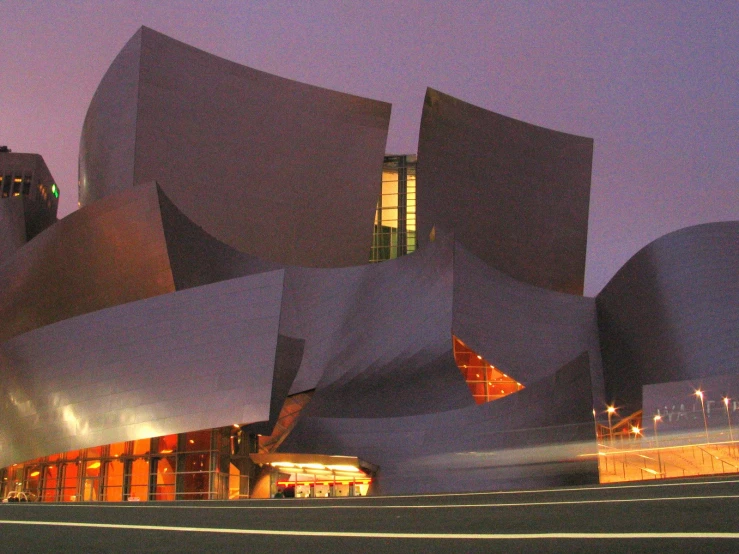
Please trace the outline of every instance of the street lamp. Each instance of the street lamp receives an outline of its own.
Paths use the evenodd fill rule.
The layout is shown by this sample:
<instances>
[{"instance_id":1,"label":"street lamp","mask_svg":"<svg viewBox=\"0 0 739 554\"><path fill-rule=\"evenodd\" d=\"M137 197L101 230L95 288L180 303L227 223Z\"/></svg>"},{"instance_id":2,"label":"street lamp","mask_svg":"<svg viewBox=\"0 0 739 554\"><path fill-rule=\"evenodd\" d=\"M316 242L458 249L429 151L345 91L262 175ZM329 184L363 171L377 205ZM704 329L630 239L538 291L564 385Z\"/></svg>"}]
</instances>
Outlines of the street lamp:
<instances>
[{"instance_id":1,"label":"street lamp","mask_svg":"<svg viewBox=\"0 0 739 554\"><path fill-rule=\"evenodd\" d=\"M695 395L700 399L701 403L704 422L705 433L706 437L707 444L710 442L708 432L706 415L704 401L704 394L702 390L699 389L695 391Z\"/></svg>"},{"instance_id":2,"label":"street lamp","mask_svg":"<svg viewBox=\"0 0 739 554\"><path fill-rule=\"evenodd\" d=\"M729 427L730 439L731 444L730 447L730 453L733 448L733 436L731 422L729 407L729 400L731 400L727 397L724 397L723 400L726 410Z\"/></svg>"},{"instance_id":3,"label":"street lamp","mask_svg":"<svg viewBox=\"0 0 739 554\"><path fill-rule=\"evenodd\" d=\"M653 417L654 425L655 447L657 451L658 461L658 470L661 476L662 475L662 471L661 454L659 449L658 438L657 427L657 423L662 421L662 416L658 414Z\"/></svg>"},{"instance_id":4,"label":"street lamp","mask_svg":"<svg viewBox=\"0 0 739 554\"><path fill-rule=\"evenodd\" d=\"M609 434L611 446L613 446L613 442L612 421L612 415L616 412L616 408L614 406L610 405L608 406L607 407L608 423L609 429Z\"/></svg>"}]
</instances>

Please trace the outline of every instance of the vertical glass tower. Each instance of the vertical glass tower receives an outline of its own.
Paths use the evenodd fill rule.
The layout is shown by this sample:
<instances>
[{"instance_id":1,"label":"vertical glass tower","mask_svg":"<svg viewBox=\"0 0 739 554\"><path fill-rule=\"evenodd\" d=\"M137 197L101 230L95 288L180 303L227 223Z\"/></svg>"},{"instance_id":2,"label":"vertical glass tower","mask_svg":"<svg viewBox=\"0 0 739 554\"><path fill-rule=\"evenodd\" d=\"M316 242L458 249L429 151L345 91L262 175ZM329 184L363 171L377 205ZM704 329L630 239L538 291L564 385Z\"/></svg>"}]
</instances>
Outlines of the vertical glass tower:
<instances>
[{"instance_id":1,"label":"vertical glass tower","mask_svg":"<svg viewBox=\"0 0 739 554\"><path fill-rule=\"evenodd\" d=\"M400 155L398 156L385 156L383 165L381 194L378 202L374 225L373 241L370 254L370 262L378 262L395 258L416 251L416 155Z\"/></svg>"}]
</instances>

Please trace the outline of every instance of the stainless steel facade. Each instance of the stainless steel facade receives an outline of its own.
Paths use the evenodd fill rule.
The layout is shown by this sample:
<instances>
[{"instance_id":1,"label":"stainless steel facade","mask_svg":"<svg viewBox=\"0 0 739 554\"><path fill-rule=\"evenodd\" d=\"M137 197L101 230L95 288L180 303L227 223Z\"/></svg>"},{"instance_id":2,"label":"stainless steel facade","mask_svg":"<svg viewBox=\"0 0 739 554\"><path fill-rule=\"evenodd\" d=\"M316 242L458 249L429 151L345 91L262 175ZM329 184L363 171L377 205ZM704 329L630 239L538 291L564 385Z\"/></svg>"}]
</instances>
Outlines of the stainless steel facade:
<instances>
[{"instance_id":1,"label":"stainless steel facade","mask_svg":"<svg viewBox=\"0 0 739 554\"><path fill-rule=\"evenodd\" d=\"M593 144L592 139L546 129L488 111L429 88L425 98L419 140L418 165L418 243L423 246L434 226L454 233L458 241L488 264L523 282L557 291L583 295Z\"/></svg>"},{"instance_id":2,"label":"stainless steel facade","mask_svg":"<svg viewBox=\"0 0 739 554\"><path fill-rule=\"evenodd\" d=\"M718 222L686 228L666 235L644 247L623 266L597 297L598 315L607 398L634 410L642 407L642 386L692 379L699 385L701 377L737 374L739 356L739 222Z\"/></svg>"},{"instance_id":3,"label":"stainless steel facade","mask_svg":"<svg viewBox=\"0 0 739 554\"><path fill-rule=\"evenodd\" d=\"M143 440L144 489L162 477L156 466L172 453L172 468L197 460L213 477L205 492L196 489L198 470L180 475L148 499L174 498L180 492L218 499L234 465L239 477L254 476L248 457L273 430L284 406L300 407L276 452L357 456L379 468L373 490L384 493L467 491L598 482L597 413L611 400L638 410L642 385L736 372L739 349L737 337L737 222L698 226L663 237L635 256L596 299L581 297L592 140L542 129L476 108L431 90L427 96L418 164L420 246L413 254L375 264L366 263L371 240L389 106L288 81L235 65L143 28L130 40L103 79L85 119L80 152L82 208L23 245L17 244L17 211L10 202L0 217L7 255L0 272L0 467L31 460L46 472L50 454L116 444L131 466L135 441ZM454 338L514 381L516 393L478 405L453 351ZM86 456L73 459L88 470L118 463L98 453L92 468ZM195 458L185 449L201 430L209 436ZM154 447L166 435L183 449ZM115 496L125 499L123 476ZM234 133L220 132L232 121Z\"/></svg>"},{"instance_id":4,"label":"stainless steel facade","mask_svg":"<svg viewBox=\"0 0 739 554\"><path fill-rule=\"evenodd\" d=\"M0 345L3 375L0 385L0 466L65 451L118 442L268 419L274 370L282 290L283 271L275 271L146 299L72 318L20 335Z\"/></svg>"},{"instance_id":5,"label":"stainless steel facade","mask_svg":"<svg viewBox=\"0 0 739 554\"><path fill-rule=\"evenodd\" d=\"M84 123L80 147L80 201L83 206L115 192L156 180L173 203L192 221L214 237L240 251L283 264L325 267L365 264L372 242L372 225L390 114L390 105L285 79L227 61L143 27L135 34L110 67L93 98Z\"/></svg>"}]
</instances>

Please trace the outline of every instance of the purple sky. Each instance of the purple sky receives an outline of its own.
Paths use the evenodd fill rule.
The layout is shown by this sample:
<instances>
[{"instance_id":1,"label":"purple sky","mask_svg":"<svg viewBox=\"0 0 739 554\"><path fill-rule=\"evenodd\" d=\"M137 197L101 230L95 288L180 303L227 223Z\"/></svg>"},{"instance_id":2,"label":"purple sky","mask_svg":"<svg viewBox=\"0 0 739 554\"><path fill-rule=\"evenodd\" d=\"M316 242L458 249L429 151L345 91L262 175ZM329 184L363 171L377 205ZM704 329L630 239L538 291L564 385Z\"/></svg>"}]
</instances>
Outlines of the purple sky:
<instances>
[{"instance_id":1,"label":"purple sky","mask_svg":"<svg viewBox=\"0 0 739 554\"><path fill-rule=\"evenodd\" d=\"M387 149L389 153L415 153L425 87L430 86L479 106L541 126L595 138L585 293L594 296L635 251L665 233L698 223L739 218L739 2L606 2L382 1L331 2L221 1L34 1L0 0L3 28L0 38L0 143L16 151L41 153L61 188L60 218L76 209L77 154L82 123L92 95L114 57L141 25L244 65L311 84L387 101L394 104Z\"/></svg>"}]
</instances>

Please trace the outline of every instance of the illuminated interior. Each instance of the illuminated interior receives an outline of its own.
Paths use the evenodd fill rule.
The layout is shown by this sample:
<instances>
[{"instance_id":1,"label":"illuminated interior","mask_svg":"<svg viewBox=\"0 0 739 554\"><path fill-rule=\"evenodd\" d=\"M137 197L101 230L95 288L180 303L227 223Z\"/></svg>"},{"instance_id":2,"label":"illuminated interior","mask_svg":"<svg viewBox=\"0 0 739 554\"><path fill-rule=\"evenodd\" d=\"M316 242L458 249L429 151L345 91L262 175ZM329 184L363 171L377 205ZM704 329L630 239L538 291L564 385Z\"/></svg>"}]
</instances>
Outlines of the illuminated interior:
<instances>
[{"instance_id":1,"label":"illuminated interior","mask_svg":"<svg viewBox=\"0 0 739 554\"><path fill-rule=\"evenodd\" d=\"M526 388L518 381L490 363L467 346L457 337L453 336L453 347L455 360L466 381L476 403L481 404L499 399Z\"/></svg>"},{"instance_id":2,"label":"illuminated interior","mask_svg":"<svg viewBox=\"0 0 739 554\"><path fill-rule=\"evenodd\" d=\"M255 463L269 469L271 479L270 496L305 498L311 497L366 496L372 481L372 476L377 468L355 457L281 453L255 454L251 456Z\"/></svg>"},{"instance_id":3,"label":"illuminated interior","mask_svg":"<svg viewBox=\"0 0 739 554\"><path fill-rule=\"evenodd\" d=\"M280 490L285 496L308 497L367 495L375 467L354 457L275 453L295 425L302 410L312 398L313 390L287 397L272 434L268 436L259 436L238 424L223 428L210 429L117 443L59 453L0 469L0 495L3 499L11 493L23 492L33 499L47 502L104 501L112 502L235 499L275 496Z\"/></svg>"},{"instance_id":4,"label":"illuminated interior","mask_svg":"<svg viewBox=\"0 0 739 554\"><path fill-rule=\"evenodd\" d=\"M242 489L248 491L248 476L245 484L243 472L235 466L249 454L241 454L232 439L232 428L219 428L136 440L59 453L0 469L0 492L4 498L11 492L27 492L37 499L50 502L99 501L157 501L223 499L230 497L242 498Z\"/></svg>"},{"instance_id":5,"label":"illuminated interior","mask_svg":"<svg viewBox=\"0 0 739 554\"><path fill-rule=\"evenodd\" d=\"M416 248L416 156L386 156L383 166L381 192L375 216L373 242L370 254L370 262L377 262L392 259L414 252Z\"/></svg>"}]
</instances>

